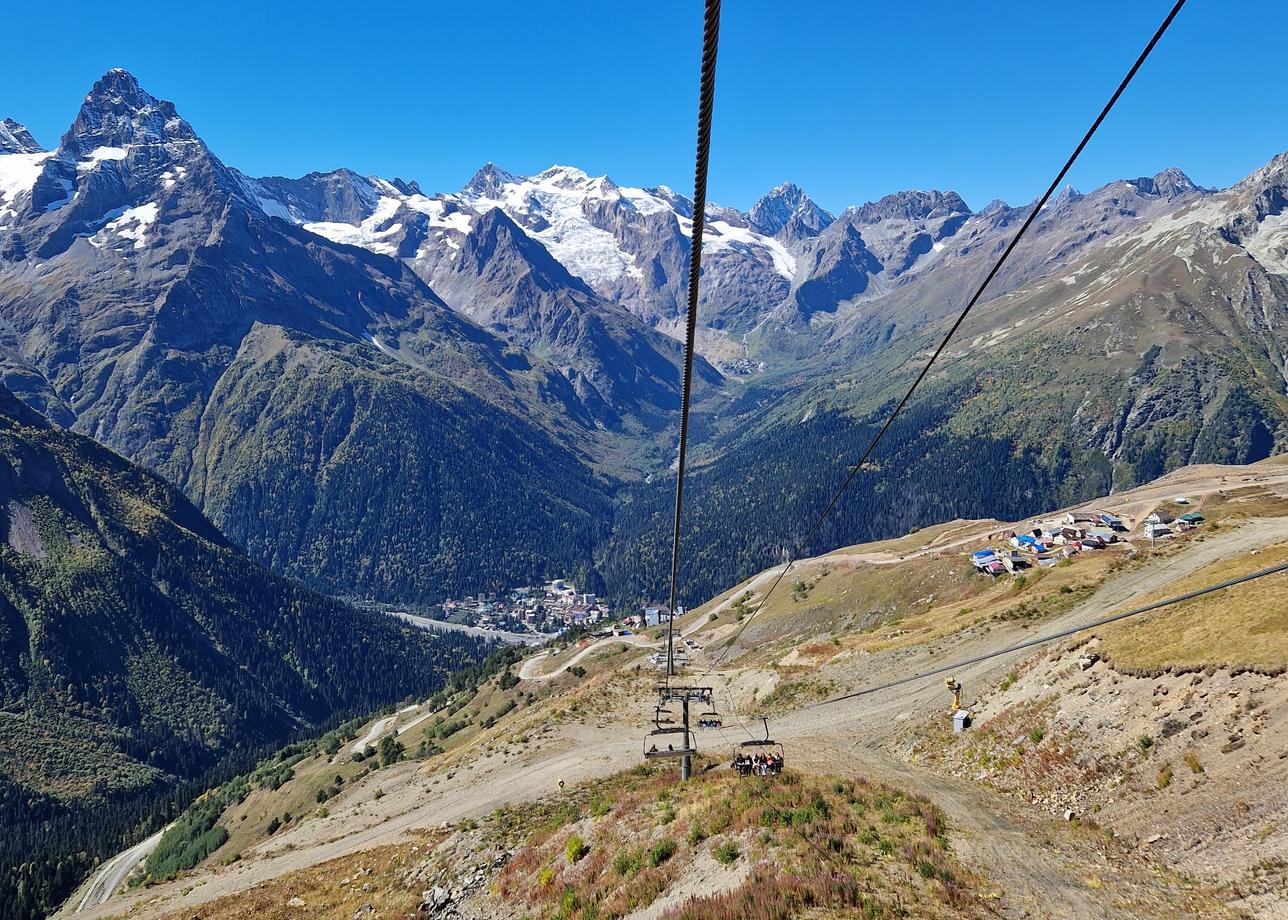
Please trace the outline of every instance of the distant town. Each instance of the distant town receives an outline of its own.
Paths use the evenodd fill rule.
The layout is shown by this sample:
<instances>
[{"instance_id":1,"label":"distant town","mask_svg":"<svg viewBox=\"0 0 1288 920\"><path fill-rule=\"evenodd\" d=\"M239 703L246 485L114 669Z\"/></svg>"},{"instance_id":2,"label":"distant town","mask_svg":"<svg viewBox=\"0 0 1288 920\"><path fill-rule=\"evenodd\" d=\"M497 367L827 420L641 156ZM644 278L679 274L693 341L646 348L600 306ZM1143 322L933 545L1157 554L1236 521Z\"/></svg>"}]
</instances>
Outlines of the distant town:
<instances>
[{"instance_id":1,"label":"distant town","mask_svg":"<svg viewBox=\"0 0 1288 920\"><path fill-rule=\"evenodd\" d=\"M642 628L659 625L665 621L664 607L647 605L639 613L624 617L613 613L605 599L593 593L582 592L572 583L564 579L555 579L536 586L517 587L505 592L488 592L442 601L440 619L450 623L509 633L551 636L579 627L589 629L616 622L626 628Z\"/></svg>"},{"instance_id":2,"label":"distant town","mask_svg":"<svg viewBox=\"0 0 1288 920\"><path fill-rule=\"evenodd\" d=\"M441 606L443 621L487 629L518 633L556 634L574 627L589 627L609 620L612 616L607 603L595 594L578 591L575 585L563 579L555 579L537 586L516 587L506 592L493 592L444 600Z\"/></svg>"}]
</instances>

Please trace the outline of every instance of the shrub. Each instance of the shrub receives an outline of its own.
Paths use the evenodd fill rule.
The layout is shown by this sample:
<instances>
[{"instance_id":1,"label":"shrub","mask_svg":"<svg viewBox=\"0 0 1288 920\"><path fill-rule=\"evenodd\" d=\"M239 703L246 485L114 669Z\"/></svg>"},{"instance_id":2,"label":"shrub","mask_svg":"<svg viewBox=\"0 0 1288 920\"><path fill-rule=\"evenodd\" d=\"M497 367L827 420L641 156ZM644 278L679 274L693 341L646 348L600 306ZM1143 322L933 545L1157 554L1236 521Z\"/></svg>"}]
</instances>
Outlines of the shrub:
<instances>
[{"instance_id":1,"label":"shrub","mask_svg":"<svg viewBox=\"0 0 1288 920\"><path fill-rule=\"evenodd\" d=\"M610 800L606 798L600 797L592 800L589 807L589 812L592 817L599 818L609 814L612 809L612 804Z\"/></svg>"},{"instance_id":2,"label":"shrub","mask_svg":"<svg viewBox=\"0 0 1288 920\"><path fill-rule=\"evenodd\" d=\"M718 863L722 865L730 865L740 857L741 853L741 849L737 841L733 840L726 840L713 849L712 854Z\"/></svg>"},{"instance_id":3,"label":"shrub","mask_svg":"<svg viewBox=\"0 0 1288 920\"><path fill-rule=\"evenodd\" d=\"M1194 752L1190 751L1184 754L1184 762L1193 774L1199 774L1204 772L1204 769Z\"/></svg>"},{"instance_id":4,"label":"shrub","mask_svg":"<svg viewBox=\"0 0 1288 920\"><path fill-rule=\"evenodd\" d=\"M1007 690L1018 680L1018 676L1016 672L1011 672L1005 677L1000 686L1000 690L1004 692Z\"/></svg>"},{"instance_id":5,"label":"shrub","mask_svg":"<svg viewBox=\"0 0 1288 920\"><path fill-rule=\"evenodd\" d=\"M670 838L663 838L655 843L648 853L648 861L651 866L657 867L668 860L675 853L677 846L674 840Z\"/></svg>"},{"instance_id":6,"label":"shrub","mask_svg":"<svg viewBox=\"0 0 1288 920\"><path fill-rule=\"evenodd\" d=\"M615 856L612 865L614 872L619 876L626 878L632 877L640 871L643 865L643 857L638 848L627 848L619 851Z\"/></svg>"},{"instance_id":7,"label":"shrub","mask_svg":"<svg viewBox=\"0 0 1288 920\"><path fill-rule=\"evenodd\" d=\"M585 856L589 849L582 837L578 835L573 835L568 840L565 847L565 858L570 863L576 863Z\"/></svg>"},{"instance_id":8,"label":"shrub","mask_svg":"<svg viewBox=\"0 0 1288 920\"><path fill-rule=\"evenodd\" d=\"M1044 728L1037 726L1030 730L1029 735L1030 740L1035 744L1040 743L1045 736Z\"/></svg>"},{"instance_id":9,"label":"shrub","mask_svg":"<svg viewBox=\"0 0 1288 920\"><path fill-rule=\"evenodd\" d=\"M703 842L706 838L707 834L703 826L700 822L696 822L690 829L687 836L688 843L692 846L696 846Z\"/></svg>"},{"instance_id":10,"label":"shrub","mask_svg":"<svg viewBox=\"0 0 1288 920\"><path fill-rule=\"evenodd\" d=\"M1141 751L1148 751L1154 746L1154 740L1149 734L1142 734L1137 740L1137 744Z\"/></svg>"},{"instance_id":11,"label":"shrub","mask_svg":"<svg viewBox=\"0 0 1288 920\"><path fill-rule=\"evenodd\" d=\"M569 920L574 914L580 906L580 902L575 892L569 889L561 896L558 917L562 920Z\"/></svg>"},{"instance_id":12,"label":"shrub","mask_svg":"<svg viewBox=\"0 0 1288 920\"><path fill-rule=\"evenodd\" d=\"M553 881L555 873L553 867L547 866L542 868L538 875L538 884L540 888L548 888Z\"/></svg>"},{"instance_id":13,"label":"shrub","mask_svg":"<svg viewBox=\"0 0 1288 920\"><path fill-rule=\"evenodd\" d=\"M1173 776L1173 769L1170 763L1165 763L1159 770L1156 780L1156 787L1161 790L1167 788L1171 783Z\"/></svg>"},{"instance_id":14,"label":"shrub","mask_svg":"<svg viewBox=\"0 0 1288 920\"><path fill-rule=\"evenodd\" d=\"M382 765L386 767L401 760L405 752L404 746L393 733L380 738L378 752Z\"/></svg>"},{"instance_id":15,"label":"shrub","mask_svg":"<svg viewBox=\"0 0 1288 920\"><path fill-rule=\"evenodd\" d=\"M278 831L282 825L281 821L278 817L274 817L269 823L267 827L267 833L270 837Z\"/></svg>"}]
</instances>

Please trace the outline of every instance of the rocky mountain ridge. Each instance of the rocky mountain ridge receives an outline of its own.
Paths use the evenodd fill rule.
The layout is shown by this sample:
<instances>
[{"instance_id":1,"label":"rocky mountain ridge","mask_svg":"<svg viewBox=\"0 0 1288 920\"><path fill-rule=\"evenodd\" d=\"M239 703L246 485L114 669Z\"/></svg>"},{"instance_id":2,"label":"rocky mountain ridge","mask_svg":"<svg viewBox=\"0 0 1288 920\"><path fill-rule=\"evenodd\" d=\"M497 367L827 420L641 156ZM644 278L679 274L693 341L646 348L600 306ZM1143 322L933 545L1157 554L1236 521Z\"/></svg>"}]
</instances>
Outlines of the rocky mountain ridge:
<instances>
[{"instance_id":1,"label":"rocky mountain ridge","mask_svg":"<svg viewBox=\"0 0 1288 920\"><path fill-rule=\"evenodd\" d=\"M614 572L613 593L646 601L655 588L673 442L693 202L665 186L633 188L562 165L525 178L488 163L458 193L426 194L418 183L339 170L295 179L247 177L219 161L173 109L118 70L100 80L58 150L0 156L0 378L56 422L88 433L175 481L259 560L333 590L409 600L508 585L530 573ZM834 544L908 529L944 515L1017 514L1045 488L1093 492L1146 480L1184 462L1257 460L1288 444L1284 327L1283 162L1278 159L1229 190L1205 190L1174 169L1052 199L932 375L899 443L938 443L935 449L892 454L864 491L911 490L897 508L843 518L819 539ZM995 202L975 212L955 192L904 191L832 216L787 182L745 212L712 204L707 214L695 420L697 552L739 559L737 571L702 567L717 584L769 559L805 512L807 494L779 495L789 457L831 469L905 384L1030 210ZM957 484L927 477L926 468L967 452L970 472ZM965 487L974 476L999 478L999 488ZM363 514L347 507L354 488L367 497ZM742 515L721 510L735 493Z\"/></svg>"}]
</instances>

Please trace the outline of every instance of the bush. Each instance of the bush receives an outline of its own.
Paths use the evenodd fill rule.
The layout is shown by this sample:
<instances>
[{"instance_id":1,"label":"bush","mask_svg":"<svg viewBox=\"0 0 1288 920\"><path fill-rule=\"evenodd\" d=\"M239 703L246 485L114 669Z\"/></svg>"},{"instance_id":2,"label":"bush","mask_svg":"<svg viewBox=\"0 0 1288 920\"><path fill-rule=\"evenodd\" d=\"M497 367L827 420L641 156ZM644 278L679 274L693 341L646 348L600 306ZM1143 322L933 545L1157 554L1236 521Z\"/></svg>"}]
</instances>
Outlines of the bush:
<instances>
[{"instance_id":1,"label":"bush","mask_svg":"<svg viewBox=\"0 0 1288 920\"><path fill-rule=\"evenodd\" d=\"M573 835L568 840L565 847L565 858L570 863L575 863L579 861L589 852L589 848L581 836L577 835Z\"/></svg>"},{"instance_id":2,"label":"bush","mask_svg":"<svg viewBox=\"0 0 1288 920\"><path fill-rule=\"evenodd\" d=\"M542 868L538 876L538 883L539 887L544 888L549 887L553 881L555 873L553 867L547 866Z\"/></svg>"},{"instance_id":3,"label":"bush","mask_svg":"<svg viewBox=\"0 0 1288 920\"><path fill-rule=\"evenodd\" d=\"M613 871L622 878L630 878L637 874L643 866L643 858L641 852L636 848L628 848L619 851L615 856L612 863Z\"/></svg>"},{"instance_id":4,"label":"bush","mask_svg":"<svg viewBox=\"0 0 1288 920\"><path fill-rule=\"evenodd\" d=\"M677 848L676 842L670 838L662 838L653 845L648 854L648 862L653 867L657 867L668 860L675 852Z\"/></svg>"},{"instance_id":5,"label":"bush","mask_svg":"<svg viewBox=\"0 0 1288 920\"><path fill-rule=\"evenodd\" d=\"M1029 735L1030 740L1035 744L1040 743L1045 736L1044 728L1038 726L1030 730Z\"/></svg>"},{"instance_id":6,"label":"bush","mask_svg":"<svg viewBox=\"0 0 1288 920\"><path fill-rule=\"evenodd\" d=\"M712 854L718 863L726 866L731 864L739 858L741 854L741 850L737 841L733 840L726 840L713 849Z\"/></svg>"},{"instance_id":7,"label":"bush","mask_svg":"<svg viewBox=\"0 0 1288 920\"><path fill-rule=\"evenodd\" d=\"M393 733L380 738L378 751L382 765L386 767L401 760L405 752L405 747Z\"/></svg>"},{"instance_id":8,"label":"bush","mask_svg":"<svg viewBox=\"0 0 1288 920\"><path fill-rule=\"evenodd\" d=\"M1190 751L1184 754L1184 761L1192 774L1199 774L1204 772L1204 769L1194 752Z\"/></svg>"},{"instance_id":9,"label":"bush","mask_svg":"<svg viewBox=\"0 0 1288 920\"><path fill-rule=\"evenodd\" d=\"M1003 680L1000 686L1000 689L1003 693L1018 681L1018 676L1016 672L1010 672Z\"/></svg>"},{"instance_id":10,"label":"bush","mask_svg":"<svg viewBox=\"0 0 1288 920\"><path fill-rule=\"evenodd\" d=\"M592 800L589 807L589 811L592 817L599 818L609 814L612 809L612 804L610 800L601 797Z\"/></svg>"},{"instance_id":11,"label":"bush","mask_svg":"<svg viewBox=\"0 0 1288 920\"><path fill-rule=\"evenodd\" d=\"M281 828L282 824L281 820L275 816L269 823L267 827L267 832L268 836L272 836L274 834Z\"/></svg>"},{"instance_id":12,"label":"bush","mask_svg":"<svg viewBox=\"0 0 1288 920\"><path fill-rule=\"evenodd\" d=\"M693 825L690 829L687 836L688 843L692 846L696 846L703 842L706 838L707 834L702 824L699 822Z\"/></svg>"},{"instance_id":13,"label":"bush","mask_svg":"<svg viewBox=\"0 0 1288 920\"><path fill-rule=\"evenodd\" d=\"M1137 744L1140 750L1147 752L1154 746L1154 740L1151 736L1144 734L1137 739Z\"/></svg>"}]
</instances>

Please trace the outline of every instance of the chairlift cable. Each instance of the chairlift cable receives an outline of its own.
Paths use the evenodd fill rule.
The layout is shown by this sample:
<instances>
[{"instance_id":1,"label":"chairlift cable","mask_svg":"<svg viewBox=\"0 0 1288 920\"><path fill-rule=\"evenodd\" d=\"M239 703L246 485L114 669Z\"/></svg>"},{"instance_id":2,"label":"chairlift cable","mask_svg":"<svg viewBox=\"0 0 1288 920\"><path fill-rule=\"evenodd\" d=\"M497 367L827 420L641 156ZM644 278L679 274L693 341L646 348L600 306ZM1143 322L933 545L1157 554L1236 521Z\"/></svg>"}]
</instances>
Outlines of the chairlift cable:
<instances>
[{"instance_id":1,"label":"chairlift cable","mask_svg":"<svg viewBox=\"0 0 1288 920\"><path fill-rule=\"evenodd\" d=\"M689 270L686 337L679 442L668 616L667 653L667 680L674 676L674 621L677 602L684 481L686 468L687 440L697 316L703 232L704 228L711 131L718 47L721 0L706 0L700 80L690 263Z\"/></svg>"},{"instance_id":2,"label":"chairlift cable","mask_svg":"<svg viewBox=\"0 0 1288 920\"><path fill-rule=\"evenodd\" d=\"M1042 196L1034 206L1006 248L986 276L901 399L895 406L856 463L850 465L850 471L805 536L797 544L783 569L763 596L754 611L745 618L731 640L727 642L718 658L708 667L708 672L719 664L792 567L805 551L814 536L848 489L954 336L1066 176L1184 6L1187 0L1177 0L1173 6Z\"/></svg>"}]
</instances>

